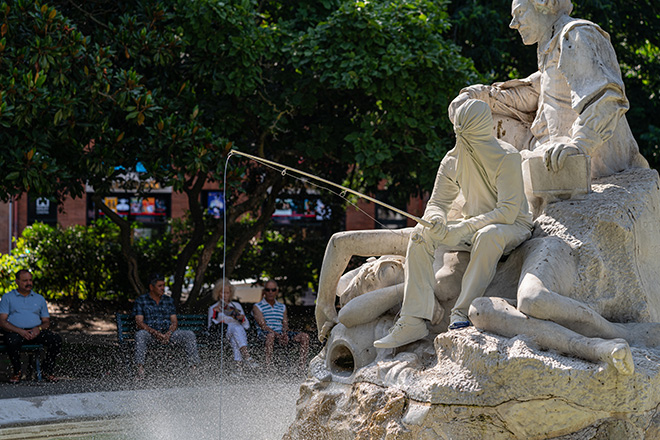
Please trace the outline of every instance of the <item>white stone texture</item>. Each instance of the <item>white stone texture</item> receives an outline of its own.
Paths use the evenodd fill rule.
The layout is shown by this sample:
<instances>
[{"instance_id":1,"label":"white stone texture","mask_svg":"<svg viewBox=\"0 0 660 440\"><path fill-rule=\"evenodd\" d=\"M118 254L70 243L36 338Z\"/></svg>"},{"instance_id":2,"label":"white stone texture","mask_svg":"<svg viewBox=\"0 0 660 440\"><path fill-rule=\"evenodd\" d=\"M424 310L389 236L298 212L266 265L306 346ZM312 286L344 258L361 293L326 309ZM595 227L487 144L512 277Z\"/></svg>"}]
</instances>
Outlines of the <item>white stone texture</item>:
<instances>
[{"instance_id":1,"label":"white stone texture","mask_svg":"<svg viewBox=\"0 0 660 440\"><path fill-rule=\"evenodd\" d=\"M607 364L590 362L540 348L524 336L507 338L470 328L436 335L433 346L428 339L396 350L380 351L373 362L354 371L343 384L333 379L323 352L312 363L310 377L301 389L297 417L284 439L318 439L560 439L565 440L660 439L660 351L629 340L635 367L633 375L623 375ZM501 263L487 295L515 298L516 282L525 259L535 248L559 241L565 245L567 255L556 255L557 261L540 261L550 270L560 270L568 254L576 264L569 270L561 294L587 304L610 321L643 323L660 321L660 184L656 170L631 169L619 174L595 180L591 192L580 199L551 203L537 220L533 238L514 252L505 263Z\"/></svg>"},{"instance_id":2,"label":"white stone texture","mask_svg":"<svg viewBox=\"0 0 660 440\"><path fill-rule=\"evenodd\" d=\"M589 193L591 186L591 168L589 156L581 155L573 155L566 158L564 165L559 171L552 171L547 169L543 158L539 156L531 157L522 164L525 181L525 187L534 197L542 197L573 198L576 196Z\"/></svg>"},{"instance_id":3,"label":"white stone texture","mask_svg":"<svg viewBox=\"0 0 660 440\"><path fill-rule=\"evenodd\" d=\"M351 385L320 381L312 376L302 385L297 417L284 439L459 439L463 440L548 439L582 440L593 439L657 439L660 434L657 411L660 400L660 353L653 350L632 348L637 371L631 376L620 376L614 369L539 349L521 337L505 338L471 329L441 334L435 340L438 361L409 353L401 354L392 360L376 362L360 370Z\"/></svg>"}]
</instances>

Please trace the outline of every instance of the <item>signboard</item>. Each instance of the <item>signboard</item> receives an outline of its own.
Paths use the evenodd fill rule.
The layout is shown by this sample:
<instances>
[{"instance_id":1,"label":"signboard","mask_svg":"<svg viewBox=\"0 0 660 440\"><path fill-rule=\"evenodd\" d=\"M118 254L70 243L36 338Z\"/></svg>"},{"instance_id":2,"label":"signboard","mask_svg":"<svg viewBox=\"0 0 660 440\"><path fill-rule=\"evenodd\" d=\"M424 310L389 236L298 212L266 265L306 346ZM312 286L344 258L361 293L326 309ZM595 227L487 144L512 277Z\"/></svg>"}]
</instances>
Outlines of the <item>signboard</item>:
<instances>
[{"instance_id":1,"label":"signboard","mask_svg":"<svg viewBox=\"0 0 660 440\"><path fill-rule=\"evenodd\" d=\"M48 224L57 224L57 204L45 197L35 197L28 195L28 225L32 224L36 222L40 222Z\"/></svg>"},{"instance_id":2,"label":"signboard","mask_svg":"<svg viewBox=\"0 0 660 440\"><path fill-rule=\"evenodd\" d=\"M171 198L170 194L157 194L146 196L138 196L134 194L121 193L123 194L113 194L104 198L104 202L112 211L125 218L147 224L165 224L170 215L170 210ZM88 222L104 216L104 213L100 209L96 208L88 196L88 204L90 204L88 211Z\"/></svg>"},{"instance_id":3,"label":"signboard","mask_svg":"<svg viewBox=\"0 0 660 440\"><path fill-rule=\"evenodd\" d=\"M224 196L223 191L205 191L205 199L204 205L209 215L216 219L219 219L223 217L225 209L224 203Z\"/></svg>"},{"instance_id":4,"label":"signboard","mask_svg":"<svg viewBox=\"0 0 660 440\"><path fill-rule=\"evenodd\" d=\"M314 198L304 194L302 197L294 196L288 198L276 199L276 208L272 217L275 224L282 225L305 223L314 223L323 221L330 218L330 209L318 198Z\"/></svg>"}]
</instances>

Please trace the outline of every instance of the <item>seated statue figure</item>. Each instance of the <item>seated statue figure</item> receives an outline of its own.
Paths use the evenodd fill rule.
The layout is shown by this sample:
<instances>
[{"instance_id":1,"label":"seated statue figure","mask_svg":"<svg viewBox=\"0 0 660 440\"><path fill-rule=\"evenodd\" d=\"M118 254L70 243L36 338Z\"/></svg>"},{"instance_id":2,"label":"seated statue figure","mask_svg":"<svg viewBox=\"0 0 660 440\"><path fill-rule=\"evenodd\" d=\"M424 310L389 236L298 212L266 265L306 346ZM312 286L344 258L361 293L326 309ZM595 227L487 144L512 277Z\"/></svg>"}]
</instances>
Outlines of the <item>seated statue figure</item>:
<instances>
[{"instance_id":1,"label":"seated statue figure","mask_svg":"<svg viewBox=\"0 0 660 440\"><path fill-rule=\"evenodd\" d=\"M518 30L525 45L537 44L539 70L524 79L517 79L491 85L474 85L464 89L448 108L451 120L457 108L467 99L478 99L487 102L493 111L495 136L513 144L525 158L541 156L549 169L555 172L562 168L568 156L582 154L590 156L591 177L596 178L613 174L631 167L648 168L648 163L640 153L625 116L629 106L617 58L608 34L597 25L589 21L570 17L573 6L571 0L513 0L511 28ZM541 211L543 201L529 197L535 213Z\"/></svg>"},{"instance_id":2,"label":"seated statue figure","mask_svg":"<svg viewBox=\"0 0 660 440\"><path fill-rule=\"evenodd\" d=\"M649 168L640 153L625 118L628 103L615 54L607 34L594 23L569 17L572 7L570 0L513 0L511 27L518 30L525 44L538 44L539 71L527 78L488 86L472 86L463 90L450 106L449 113L453 122L458 109L470 98L487 102L495 114L508 116L528 131L515 139L515 146L524 157L542 156L550 173L561 168L567 156L582 153L591 156L591 175L595 178L608 176L630 168ZM527 335L540 346L596 362L605 361L623 374L632 374L634 370L630 346L657 347L660 343L660 325L655 323L612 323L587 304L566 296L576 279L577 260L568 243L554 235L536 236L514 251L521 264L513 301L495 297L475 298L469 309L469 319L477 328L510 337L520 334ZM338 320L334 299L339 282L351 256L404 255L414 228L399 230L346 231L334 235L328 243L320 276L316 316L320 339L325 339ZM435 297L440 303L453 300L461 295L461 283L470 254L437 248L434 257L435 282L432 287ZM372 293L403 292L401 282ZM352 310L348 323L359 322L358 314Z\"/></svg>"}]
</instances>

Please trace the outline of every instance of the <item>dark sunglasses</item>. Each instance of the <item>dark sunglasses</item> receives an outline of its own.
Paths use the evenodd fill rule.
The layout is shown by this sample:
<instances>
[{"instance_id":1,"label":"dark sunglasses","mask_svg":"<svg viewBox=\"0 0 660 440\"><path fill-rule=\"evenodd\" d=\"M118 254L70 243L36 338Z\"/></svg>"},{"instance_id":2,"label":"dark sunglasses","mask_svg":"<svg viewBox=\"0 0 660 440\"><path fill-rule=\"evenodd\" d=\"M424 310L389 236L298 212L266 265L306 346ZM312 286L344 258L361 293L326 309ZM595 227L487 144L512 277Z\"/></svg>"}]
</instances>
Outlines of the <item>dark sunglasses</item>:
<instances>
[{"instance_id":1,"label":"dark sunglasses","mask_svg":"<svg viewBox=\"0 0 660 440\"><path fill-rule=\"evenodd\" d=\"M274 292L278 290L278 288L264 288L264 291L269 292Z\"/></svg>"}]
</instances>

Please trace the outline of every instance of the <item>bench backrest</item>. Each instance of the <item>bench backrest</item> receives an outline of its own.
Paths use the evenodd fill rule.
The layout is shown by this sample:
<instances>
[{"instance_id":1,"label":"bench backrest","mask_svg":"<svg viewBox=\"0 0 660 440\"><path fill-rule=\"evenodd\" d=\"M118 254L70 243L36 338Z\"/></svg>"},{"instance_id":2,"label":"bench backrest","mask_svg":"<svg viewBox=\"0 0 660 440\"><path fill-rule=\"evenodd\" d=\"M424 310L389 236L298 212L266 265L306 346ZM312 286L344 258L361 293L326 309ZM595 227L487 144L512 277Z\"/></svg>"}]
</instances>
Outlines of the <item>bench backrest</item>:
<instances>
[{"instance_id":1,"label":"bench backrest","mask_svg":"<svg viewBox=\"0 0 660 440\"><path fill-rule=\"evenodd\" d=\"M198 343L201 342L201 338L205 338L207 334L207 315L197 314L177 314L178 325L178 329L185 330L190 330L194 332L198 339ZM116 313L117 333L118 342L122 344L134 341L136 329L135 320L135 316L132 314Z\"/></svg>"}]
</instances>

